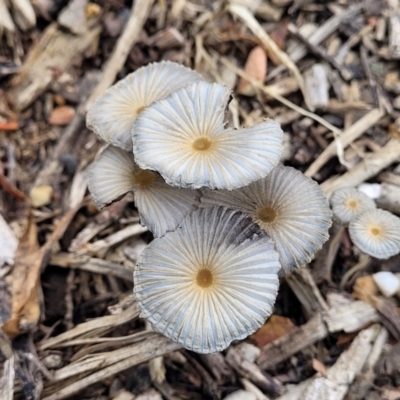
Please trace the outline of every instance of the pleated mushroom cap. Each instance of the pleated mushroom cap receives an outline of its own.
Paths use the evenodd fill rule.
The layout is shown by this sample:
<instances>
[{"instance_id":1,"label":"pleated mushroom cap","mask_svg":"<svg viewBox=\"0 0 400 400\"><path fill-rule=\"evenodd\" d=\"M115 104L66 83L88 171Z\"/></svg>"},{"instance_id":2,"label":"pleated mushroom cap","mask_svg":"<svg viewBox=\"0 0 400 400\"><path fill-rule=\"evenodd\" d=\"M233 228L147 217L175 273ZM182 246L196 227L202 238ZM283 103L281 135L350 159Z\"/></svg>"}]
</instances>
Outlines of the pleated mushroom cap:
<instances>
[{"instance_id":1,"label":"pleated mushroom cap","mask_svg":"<svg viewBox=\"0 0 400 400\"><path fill-rule=\"evenodd\" d=\"M258 329L272 312L278 288L279 257L270 238L249 218L239 212L220 207L196 210L188 216L177 230L151 242L141 255L134 273L134 290L142 317L150 322L154 330L163 334L187 348L199 353L210 353L224 350L234 339L242 339Z\"/></svg>"},{"instance_id":2,"label":"pleated mushroom cap","mask_svg":"<svg viewBox=\"0 0 400 400\"><path fill-rule=\"evenodd\" d=\"M175 230L189 212L197 209L200 195L198 191L173 187L167 185L160 175L153 171L141 170L136 164L132 153L113 146L108 146L97 158L91 166L89 177L89 189L97 206L101 208L117 200L130 191L134 192L135 203L140 215L141 223L149 228L155 237L163 236L166 232Z\"/></svg>"},{"instance_id":3,"label":"pleated mushroom cap","mask_svg":"<svg viewBox=\"0 0 400 400\"><path fill-rule=\"evenodd\" d=\"M250 183L267 175L278 162L282 152L283 133L278 123L269 120L252 127L237 130L224 128L224 116L230 93L229 89L222 85L197 82L173 93L163 100L154 103L140 114L135 122L133 130L134 152L136 161L141 168L156 170L163 176L168 184L181 187L197 188L206 187L214 189L234 189Z\"/></svg>"},{"instance_id":4,"label":"pleated mushroom cap","mask_svg":"<svg viewBox=\"0 0 400 400\"><path fill-rule=\"evenodd\" d=\"M153 102L164 98L174 91L186 86L187 84L202 80L201 76L194 71L181 65L167 61L163 61L158 63L153 63L147 66L140 68L127 76L105 91L104 94L98 97L88 112L86 119L88 128L92 129L98 136L106 142L127 150L132 150L132 146L131 129L136 117L142 110Z\"/></svg>"},{"instance_id":5,"label":"pleated mushroom cap","mask_svg":"<svg viewBox=\"0 0 400 400\"><path fill-rule=\"evenodd\" d=\"M349 225L349 230L350 236L353 242L360 250L369 255L379 259L386 259L399 253L400 251L400 219L389 212L379 209L369 209L355 218Z\"/></svg>"},{"instance_id":6,"label":"pleated mushroom cap","mask_svg":"<svg viewBox=\"0 0 400 400\"><path fill-rule=\"evenodd\" d=\"M328 230L331 225L331 213L328 202L318 184L293 168L279 165L268 176L245 187L232 191L215 191L205 190L201 199L200 207L206 207L219 205L242 211L249 216L272 237L280 257L280 261L284 272L287 273L296 268L300 268L311 261L315 254L328 239Z\"/></svg>"},{"instance_id":7,"label":"pleated mushroom cap","mask_svg":"<svg viewBox=\"0 0 400 400\"><path fill-rule=\"evenodd\" d=\"M337 190L333 193L330 200L333 216L333 218L343 225L347 225L365 211L371 208L376 208L375 202L365 194L353 187L345 187Z\"/></svg>"}]
</instances>

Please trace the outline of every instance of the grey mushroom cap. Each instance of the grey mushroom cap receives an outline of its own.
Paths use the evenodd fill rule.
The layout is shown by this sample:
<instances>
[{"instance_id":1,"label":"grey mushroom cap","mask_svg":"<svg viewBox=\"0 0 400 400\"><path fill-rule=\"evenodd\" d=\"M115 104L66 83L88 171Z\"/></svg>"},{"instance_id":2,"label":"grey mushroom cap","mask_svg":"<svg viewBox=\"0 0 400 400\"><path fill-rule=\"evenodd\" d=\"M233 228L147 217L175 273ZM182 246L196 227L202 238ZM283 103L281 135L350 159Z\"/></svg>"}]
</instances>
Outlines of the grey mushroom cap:
<instances>
[{"instance_id":1,"label":"grey mushroom cap","mask_svg":"<svg viewBox=\"0 0 400 400\"><path fill-rule=\"evenodd\" d=\"M86 120L88 128L92 129L99 137L109 144L131 151L132 145L131 129L136 118L145 108L155 101L165 98L173 92L191 83L202 80L201 76L194 71L179 64L168 61L156 62L141 68L130 74L105 91L105 93L98 97L87 113Z\"/></svg>"},{"instance_id":2,"label":"grey mushroom cap","mask_svg":"<svg viewBox=\"0 0 400 400\"><path fill-rule=\"evenodd\" d=\"M101 208L115 201L130 191L134 193L135 204L138 210L142 225L146 225L156 238L162 236L167 232L175 230L190 211L198 209L200 195L198 191L173 187L167 185L161 176L157 172L140 169L135 162L132 153L113 146L108 146L96 159L90 168L89 181L89 189L97 206Z\"/></svg>"},{"instance_id":3,"label":"grey mushroom cap","mask_svg":"<svg viewBox=\"0 0 400 400\"><path fill-rule=\"evenodd\" d=\"M204 207L220 205L239 210L248 215L271 236L279 253L283 271L287 273L296 268L300 268L310 262L316 253L328 239L328 231L331 224L331 213L328 202L318 184L293 168L279 165L266 177L242 188L231 191L219 191L203 190L200 207Z\"/></svg>"},{"instance_id":4,"label":"grey mushroom cap","mask_svg":"<svg viewBox=\"0 0 400 400\"><path fill-rule=\"evenodd\" d=\"M199 210L190 213L179 228L161 238L153 240L143 252L134 273L134 290L142 317L150 322L154 330L163 334L187 348L199 353L210 353L224 350L234 339L242 339L252 333L261 326L272 312L279 284L277 273L280 269L279 256L274 249L271 239L249 218L239 212L220 207Z\"/></svg>"},{"instance_id":5,"label":"grey mushroom cap","mask_svg":"<svg viewBox=\"0 0 400 400\"><path fill-rule=\"evenodd\" d=\"M134 152L136 161L141 168L157 170L170 185L195 189L206 187L214 189L234 189L250 183L267 175L278 164L283 148L283 133L278 123L268 120L249 128L237 129L225 129L224 119L226 107L230 96L230 90L225 86L203 82L196 82L173 93L163 100L154 103L140 114L136 120L132 132L134 144Z\"/></svg>"},{"instance_id":6,"label":"grey mushroom cap","mask_svg":"<svg viewBox=\"0 0 400 400\"><path fill-rule=\"evenodd\" d=\"M379 209L369 209L357 217L349 224L349 234L354 244L363 252L373 257L380 259L386 259L400 253L400 219L389 212Z\"/></svg>"},{"instance_id":7,"label":"grey mushroom cap","mask_svg":"<svg viewBox=\"0 0 400 400\"><path fill-rule=\"evenodd\" d=\"M376 208L375 202L365 194L353 187L345 187L337 190L333 193L330 199L330 202L334 219L343 225L347 225L359 215L371 208Z\"/></svg>"}]
</instances>

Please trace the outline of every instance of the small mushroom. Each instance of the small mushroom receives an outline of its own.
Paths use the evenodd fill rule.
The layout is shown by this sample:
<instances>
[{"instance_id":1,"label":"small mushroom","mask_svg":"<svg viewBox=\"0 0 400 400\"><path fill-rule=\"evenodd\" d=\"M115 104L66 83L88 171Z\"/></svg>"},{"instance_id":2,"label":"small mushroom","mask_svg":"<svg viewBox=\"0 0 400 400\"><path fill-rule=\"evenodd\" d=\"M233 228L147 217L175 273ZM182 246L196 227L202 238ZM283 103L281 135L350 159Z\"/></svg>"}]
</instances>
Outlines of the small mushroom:
<instances>
[{"instance_id":1,"label":"small mushroom","mask_svg":"<svg viewBox=\"0 0 400 400\"><path fill-rule=\"evenodd\" d=\"M168 184L195 189L205 187L216 189L234 189L250 183L267 175L278 162L282 152L283 133L278 123L268 120L252 127L237 130L224 128L224 115L231 91L225 86L203 82L197 82L173 93L163 100L154 103L140 114L135 122L133 130L134 152L136 161L141 168L155 170L163 176Z\"/></svg>"},{"instance_id":2,"label":"small mushroom","mask_svg":"<svg viewBox=\"0 0 400 400\"><path fill-rule=\"evenodd\" d=\"M245 187L232 191L219 191L203 190L200 207L220 205L241 211L252 217L253 220L271 236L280 255L280 260L285 273L309 263L328 238L328 230L331 225L331 213L327 200L317 183L293 168L279 165L268 176Z\"/></svg>"},{"instance_id":3,"label":"small mushroom","mask_svg":"<svg viewBox=\"0 0 400 400\"><path fill-rule=\"evenodd\" d=\"M333 216L333 218L343 225L347 225L363 212L371 208L376 208L375 202L365 194L353 187L345 187L337 190L333 193L330 200Z\"/></svg>"},{"instance_id":4,"label":"small mushroom","mask_svg":"<svg viewBox=\"0 0 400 400\"><path fill-rule=\"evenodd\" d=\"M249 218L240 212L221 207L214 207L191 212L178 229L152 241L142 254L134 272L134 290L142 317L150 322L154 330L165 335L189 349L201 353L210 353L225 350L233 340L245 338L261 326L273 311L273 306L277 293L279 283L277 274L280 268L279 255L274 249L272 240Z\"/></svg>"},{"instance_id":5,"label":"small mushroom","mask_svg":"<svg viewBox=\"0 0 400 400\"><path fill-rule=\"evenodd\" d=\"M379 209L369 209L357 217L349 224L349 233L352 241L360 250L369 255L379 259L386 259L399 253L400 251L400 219L389 212Z\"/></svg>"},{"instance_id":6,"label":"small mushroom","mask_svg":"<svg viewBox=\"0 0 400 400\"><path fill-rule=\"evenodd\" d=\"M89 110L86 119L88 128L92 129L99 137L108 143L127 150L132 150L132 146L131 129L136 117L142 110L153 102L164 98L174 91L186 86L187 84L202 80L202 77L194 71L175 63L167 61L157 63L153 63L147 66L140 68L127 76L105 91L103 95L99 96Z\"/></svg>"},{"instance_id":7,"label":"small mushroom","mask_svg":"<svg viewBox=\"0 0 400 400\"><path fill-rule=\"evenodd\" d=\"M132 153L113 146L108 146L96 159L90 168L89 179L89 189L97 206L101 208L117 200L130 191L134 192L135 204L139 212L142 224L148 227L155 237L163 236L166 232L176 229L188 213L198 208L200 193L189 189L181 189L167 185L160 175L153 171L140 169L136 164Z\"/></svg>"}]
</instances>

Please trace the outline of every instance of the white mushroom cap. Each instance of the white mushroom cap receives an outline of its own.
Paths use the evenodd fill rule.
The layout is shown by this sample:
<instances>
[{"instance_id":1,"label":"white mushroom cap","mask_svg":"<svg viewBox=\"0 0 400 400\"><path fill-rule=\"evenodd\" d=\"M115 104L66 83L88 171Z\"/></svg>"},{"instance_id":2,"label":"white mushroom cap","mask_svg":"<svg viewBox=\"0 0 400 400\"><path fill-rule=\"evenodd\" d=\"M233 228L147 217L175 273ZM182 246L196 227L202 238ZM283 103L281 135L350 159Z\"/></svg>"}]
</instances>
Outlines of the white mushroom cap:
<instances>
[{"instance_id":1,"label":"white mushroom cap","mask_svg":"<svg viewBox=\"0 0 400 400\"><path fill-rule=\"evenodd\" d=\"M280 259L284 272L289 272L295 268L299 268L310 262L316 253L328 239L328 230L331 225L331 213L328 202L318 184L293 168L279 165L268 176L245 187L232 191L215 191L205 190L201 199L201 207L220 205L239 210L251 216L253 220L271 236L280 255Z\"/></svg>"},{"instance_id":2,"label":"white mushroom cap","mask_svg":"<svg viewBox=\"0 0 400 400\"><path fill-rule=\"evenodd\" d=\"M142 110L153 102L164 98L174 91L186 86L187 84L202 80L202 77L194 71L181 65L167 61L163 61L158 63L153 63L147 66L140 68L127 76L105 91L104 94L98 97L88 112L86 119L88 128L92 129L99 137L108 143L127 150L132 150L132 146L131 129L136 117Z\"/></svg>"},{"instance_id":3,"label":"white mushroom cap","mask_svg":"<svg viewBox=\"0 0 400 400\"><path fill-rule=\"evenodd\" d=\"M141 170L136 164L132 153L113 146L108 146L97 158L91 166L89 177L89 189L96 204L100 208L106 206L130 191L134 192L135 203L143 225L146 225L155 237L163 236L166 232L175 230L189 212L198 208L200 193L189 189L181 189L167 185L160 175L153 171Z\"/></svg>"},{"instance_id":4,"label":"white mushroom cap","mask_svg":"<svg viewBox=\"0 0 400 400\"><path fill-rule=\"evenodd\" d=\"M278 288L279 254L274 250L272 240L249 218L239 212L220 207L215 207L191 212L179 228L161 238L153 240L141 255L134 273L134 290L142 317L147 319L152 325L153 329L165 335L189 349L201 353L208 353L222 351L235 339L242 339L252 333L261 326L272 312Z\"/></svg>"},{"instance_id":5,"label":"white mushroom cap","mask_svg":"<svg viewBox=\"0 0 400 400\"><path fill-rule=\"evenodd\" d=\"M349 223L349 234L354 244L362 251L367 254L379 259L386 259L400 253L400 219L389 212L379 209L369 209Z\"/></svg>"},{"instance_id":6,"label":"white mushroom cap","mask_svg":"<svg viewBox=\"0 0 400 400\"><path fill-rule=\"evenodd\" d=\"M330 201L334 219L338 221L341 225L346 225L355 219L358 215L371 208L376 208L375 202L365 194L353 187L346 187L336 190L332 195Z\"/></svg>"},{"instance_id":7,"label":"white mushroom cap","mask_svg":"<svg viewBox=\"0 0 400 400\"><path fill-rule=\"evenodd\" d=\"M141 168L156 170L165 178L166 182L174 186L194 188L208 187L215 189L233 189L250 183L267 175L278 162L282 152L283 133L278 123L269 120L252 127L237 130L224 128L224 114L231 91L223 85L197 82L173 93L165 99L154 103L142 112L136 120L133 129L134 152L136 161Z\"/></svg>"}]
</instances>

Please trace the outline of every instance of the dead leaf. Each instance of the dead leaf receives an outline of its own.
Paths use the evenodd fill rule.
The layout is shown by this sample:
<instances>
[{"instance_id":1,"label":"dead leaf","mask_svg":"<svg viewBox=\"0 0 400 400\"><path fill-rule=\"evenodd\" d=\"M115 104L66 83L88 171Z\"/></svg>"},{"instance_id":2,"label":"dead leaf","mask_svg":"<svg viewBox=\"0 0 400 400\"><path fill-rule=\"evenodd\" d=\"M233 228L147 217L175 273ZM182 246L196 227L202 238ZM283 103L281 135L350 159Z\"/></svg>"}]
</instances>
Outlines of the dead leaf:
<instances>
[{"instance_id":1,"label":"dead leaf","mask_svg":"<svg viewBox=\"0 0 400 400\"><path fill-rule=\"evenodd\" d=\"M266 74L267 68L267 58L266 54L264 50L260 45L251 50L248 56L246 63L244 67L244 72L254 79L263 82ZM255 92L254 88L248 81L243 78L241 78L238 84L237 91L240 94L247 96L254 96Z\"/></svg>"},{"instance_id":2,"label":"dead leaf","mask_svg":"<svg viewBox=\"0 0 400 400\"><path fill-rule=\"evenodd\" d=\"M19 243L15 257L12 280L12 307L10 319L1 327L11 340L22 334L33 331L36 327L40 317L40 275L42 270L47 263L50 252L54 244L61 238L77 212L85 202L85 200L78 205L67 212L61 219L49 238L40 249L37 240L37 229L33 219L32 214L30 214L26 230Z\"/></svg>"},{"instance_id":3,"label":"dead leaf","mask_svg":"<svg viewBox=\"0 0 400 400\"><path fill-rule=\"evenodd\" d=\"M40 306L38 300L38 273L40 273L40 268L41 264L37 265L40 258L40 251L37 239L37 228L31 213L29 218L27 227L19 242L15 257L12 279L12 309L10 319L4 324L3 329L10 339L15 338L18 334L23 333L20 328L21 319L24 325L26 325L26 316L31 320L38 321L40 314Z\"/></svg>"},{"instance_id":4,"label":"dead leaf","mask_svg":"<svg viewBox=\"0 0 400 400\"><path fill-rule=\"evenodd\" d=\"M73 107L69 106L60 106L55 108L54 108L48 120L48 122L52 125L65 125L69 124L75 115L75 110Z\"/></svg>"},{"instance_id":5,"label":"dead leaf","mask_svg":"<svg viewBox=\"0 0 400 400\"><path fill-rule=\"evenodd\" d=\"M374 306L377 301L377 295L379 291L378 287L373 279L372 274L367 276L361 277L356 279L353 289L353 297L360 300L364 301Z\"/></svg>"},{"instance_id":6,"label":"dead leaf","mask_svg":"<svg viewBox=\"0 0 400 400\"><path fill-rule=\"evenodd\" d=\"M285 335L290 332L296 327L291 320L285 317L280 316L276 315L272 315L264 325L251 336L251 338L259 348L260 348L280 337Z\"/></svg>"},{"instance_id":7,"label":"dead leaf","mask_svg":"<svg viewBox=\"0 0 400 400\"><path fill-rule=\"evenodd\" d=\"M312 367L315 371L320 373L322 376L326 377L326 368L324 364L318 360L314 358L312 360Z\"/></svg>"}]
</instances>

